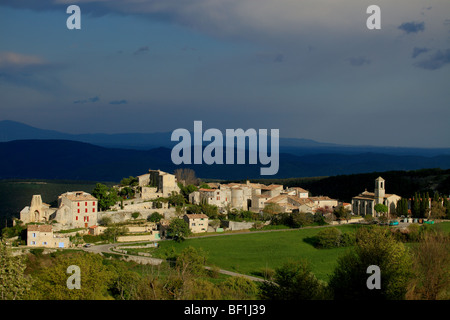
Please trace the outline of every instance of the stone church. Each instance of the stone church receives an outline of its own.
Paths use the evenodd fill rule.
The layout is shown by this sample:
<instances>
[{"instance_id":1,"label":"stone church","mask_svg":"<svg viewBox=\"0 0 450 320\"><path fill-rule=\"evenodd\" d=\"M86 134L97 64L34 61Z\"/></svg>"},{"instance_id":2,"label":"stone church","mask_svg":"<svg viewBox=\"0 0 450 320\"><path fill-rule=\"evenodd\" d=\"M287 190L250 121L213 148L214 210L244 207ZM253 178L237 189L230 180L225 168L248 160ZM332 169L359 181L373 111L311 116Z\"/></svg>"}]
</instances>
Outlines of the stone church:
<instances>
[{"instance_id":1,"label":"stone church","mask_svg":"<svg viewBox=\"0 0 450 320\"><path fill-rule=\"evenodd\" d=\"M401 198L400 196L393 194L385 194L385 181L382 177L378 177L375 181L375 188L374 192L368 192L367 190L352 198L352 210L353 214L363 216L369 214L375 217L379 215L374 209L375 205L380 203L386 205L388 208L388 214L395 213L397 203Z\"/></svg>"},{"instance_id":2,"label":"stone church","mask_svg":"<svg viewBox=\"0 0 450 320\"><path fill-rule=\"evenodd\" d=\"M56 209L54 208L50 208L50 205L43 202L41 196L42 195L33 195L30 206L26 206L20 213L20 220L25 224L33 222L41 223L44 222L48 222L51 218L51 216L55 213Z\"/></svg>"}]
</instances>

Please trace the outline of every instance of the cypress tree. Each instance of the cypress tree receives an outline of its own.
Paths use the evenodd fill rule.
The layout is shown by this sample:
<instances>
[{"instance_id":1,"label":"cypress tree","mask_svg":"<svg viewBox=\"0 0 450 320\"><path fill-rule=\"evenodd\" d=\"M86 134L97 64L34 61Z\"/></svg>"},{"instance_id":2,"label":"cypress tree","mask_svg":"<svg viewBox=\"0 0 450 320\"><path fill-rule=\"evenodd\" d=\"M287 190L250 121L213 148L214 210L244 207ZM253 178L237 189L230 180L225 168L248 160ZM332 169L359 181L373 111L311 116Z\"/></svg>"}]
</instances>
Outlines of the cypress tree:
<instances>
[{"instance_id":1,"label":"cypress tree","mask_svg":"<svg viewBox=\"0 0 450 320\"><path fill-rule=\"evenodd\" d=\"M420 215L420 207L419 198L417 193L416 191L414 198L413 197L412 211L412 215L414 218L418 218Z\"/></svg>"}]
</instances>

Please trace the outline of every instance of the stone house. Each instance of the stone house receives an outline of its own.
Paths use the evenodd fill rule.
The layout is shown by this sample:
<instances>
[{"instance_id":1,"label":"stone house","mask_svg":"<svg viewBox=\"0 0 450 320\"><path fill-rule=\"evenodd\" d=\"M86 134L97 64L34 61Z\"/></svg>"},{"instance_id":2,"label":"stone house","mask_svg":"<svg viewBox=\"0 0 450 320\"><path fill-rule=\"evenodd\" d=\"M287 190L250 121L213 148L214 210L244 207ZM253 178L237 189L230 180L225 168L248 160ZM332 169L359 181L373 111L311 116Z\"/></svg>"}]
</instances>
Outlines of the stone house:
<instances>
[{"instance_id":1,"label":"stone house","mask_svg":"<svg viewBox=\"0 0 450 320\"><path fill-rule=\"evenodd\" d=\"M60 248L66 248L71 246L71 241L70 243L69 237L64 236L54 235L53 230L51 225L29 225L27 228L27 246L34 247Z\"/></svg>"},{"instance_id":2,"label":"stone house","mask_svg":"<svg viewBox=\"0 0 450 320\"><path fill-rule=\"evenodd\" d=\"M183 216L184 222L185 220L188 224L190 229L192 233L198 233L207 232L208 228L208 218L209 217L204 214L186 214Z\"/></svg>"},{"instance_id":3,"label":"stone house","mask_svg":"<svg viewBox=\"0 0 450 320\"><path fill-rule=\"evenodd\" d=\"M91 226L97 225L98 213L98 200L90 194L82 191L76 191L72 192L66 192L58 197L58 201L59 207L54 218L57 222L70 227L77 228L87 228Z\"/></svg>"},{"instance_id":4,"label":"stone house","mask_svg":"<svg viewBox=\"0 0 450 320\"><path fill-rule=\"evenodd\" d=\"M152 170L150 169L147 173L136 177L138 178L139 191L136 196L146 200L153 199L160 197L166 197L170 196L173 192L180 193L180 190L175 175L159 170Z\"/></svg>"}]
</instances>

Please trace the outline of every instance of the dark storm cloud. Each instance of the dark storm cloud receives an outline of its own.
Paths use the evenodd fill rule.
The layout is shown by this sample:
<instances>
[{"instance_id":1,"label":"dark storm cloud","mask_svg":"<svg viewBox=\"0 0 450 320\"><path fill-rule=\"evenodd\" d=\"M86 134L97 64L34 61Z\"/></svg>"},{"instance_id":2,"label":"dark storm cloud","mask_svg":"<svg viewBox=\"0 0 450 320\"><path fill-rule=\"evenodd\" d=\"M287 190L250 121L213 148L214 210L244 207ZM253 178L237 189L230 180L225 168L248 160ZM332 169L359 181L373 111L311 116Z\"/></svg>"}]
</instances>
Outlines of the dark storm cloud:
<instances>
[{"instance_id":1,"label":"dark storm cloud","mask_svg":"<svg viewBox=\"0 0 450 320\"><path fill-rule=\"evenodd\" d=\"M434 70L439 69L446 65L450 63L450 49L446 49L448 50L442 51L440 50L426 59L423 60L415 64L415 66L421 68L429 70Z\"/></svg>"},{"instance_id":2,"label":"dark storm cloud","mask_svg":"<svg viewBox=\"0 0 450 320\"><path fill-rule=\"evenodd\" d=\"M360 66L367 65L371 63L371 60L365 57L359 56L361 57L352 57L348 59L349 63L353 66Z\"/></svg>"},{"instance_id":3,"label":"dark storm cloud","mask_svg":"<svg viewBox=\"0 0 450 320\"><path fill-rule=\"evenodd\" d=\"M406 23L402 23L398 28L408 34L411 33L417 33L425 30L425 27L424 22L404 22Z\"/></svg>"},{"instance_id":4,"label":"dark storm cloud","mask_svg":"<svg viewBox=\"0 0 450 320\"><path fill-rule=\"evenodd\" d=\"M126 100L115 100L108 103L114 105L126 104L129 102Z\"/></svg>"},{"instance_id":5,"label":"dark storm cloud","mask_svg":"<svg viewBox=\"0 0 450 320\"><path fill-rule=\"evenodd\" d=\"M423 48L415 47L413 49L412 58L416 58L418 56L423 53L425 53L429 51L429 49L424 47Z\"/></svg>"},{"instance_id":6,"label":"dark storm cloud","mask_svg":"<svg viewBox=\"0 0 450 320\"><path fill-rule=\"evenodd\" d=\"M134 52L134 55L136 55L148 52L149 51L149 47L148 46L144 46L139 48Z\"/></svg>"},{"instance_id":7,"label":"dark storm cloud","mask_svg":"<svg viewBox=\"0 0 450 320\"><path fill-rule=\"evenodd\" d=\"M90 103L88 102L93 103L98 102L100 100L98 96L93 97L88 99L80 100L73 101L74 104L79 104Z\"/></svg>"}]
</instances>

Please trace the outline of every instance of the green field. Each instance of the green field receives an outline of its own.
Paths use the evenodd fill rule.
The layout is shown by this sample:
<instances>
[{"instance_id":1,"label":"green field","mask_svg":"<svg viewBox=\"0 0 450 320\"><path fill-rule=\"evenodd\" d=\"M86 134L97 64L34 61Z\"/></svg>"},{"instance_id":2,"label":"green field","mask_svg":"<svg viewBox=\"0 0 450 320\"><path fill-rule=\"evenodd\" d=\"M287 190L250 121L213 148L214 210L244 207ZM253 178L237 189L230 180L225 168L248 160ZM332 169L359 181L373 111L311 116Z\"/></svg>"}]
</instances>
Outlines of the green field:
<instances>
[{"instance_id":1,"label":"green field","mask_svg":"<svg viewBox=\"0 0 450 320\"><path fill-rule=\"evenodd\" d=\"M170 241L164 241L160 242L159 248L153 251L154 256L164 257L164 253L173 248L178 252L189 245L198 248L202 248L207 254L207 265L216 266L222 269L260 277L262 269L267 268L275 269L287 261L304 259L309 261L312 271L319 279L327 281L336 266L337 258L350 248L316 249L307 239L314 236L322 229L318 228L304 228L295 230L260 233L238 234L192 239L188 239L181 243ZM357 225L344 225L336 227L343 231L356 231ZM444 222L436 225L450 233L450 222Z\"/></svg>"},{"instance_id":2,"label":"green field","mask_svg":"<svg viewBox=\"0 0 450 320\"><path fill-rule=\"evenodd\" d=\"M308 238L315 236L322 229L318 228L305 228L295 230L260 233L241 234L193 239L188 239L181 243L176 243L172 241L161 241L159 248L154 251L154 256L162 256L173 246L177 252L188 246L192 246L196 248L202 248L207 254L207 265L214 265L226 270L260 277L260 273L265 267L275 269L287 261L305 259L310 262L312 270L319 279L326 281L336 264L337 257L345 252L349 248L317 249L307 242ZM346 225L337 227L343 232L355 230L356 225Z\"/></svg>"}]
</instances>

